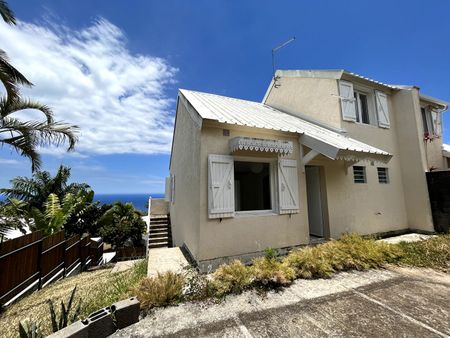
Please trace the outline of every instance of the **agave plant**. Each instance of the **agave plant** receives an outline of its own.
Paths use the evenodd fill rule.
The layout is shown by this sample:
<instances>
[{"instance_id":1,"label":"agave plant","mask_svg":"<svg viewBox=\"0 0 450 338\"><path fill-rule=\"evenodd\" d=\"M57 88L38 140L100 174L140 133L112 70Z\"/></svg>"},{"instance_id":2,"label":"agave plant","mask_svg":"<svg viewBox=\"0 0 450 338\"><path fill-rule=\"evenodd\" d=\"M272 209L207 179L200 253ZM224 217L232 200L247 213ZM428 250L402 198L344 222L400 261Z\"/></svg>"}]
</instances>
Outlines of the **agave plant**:
<instances>
[{"instance_id":1,"label":"agave plant","mask_svg":"<svg viewBox=\"0 0 450 338\"><path fill-rule=\"evenodd\" d=\"M80 301L75 309L71 315L72 310L73 302L76 290L76 285L72 291L67 307L61 299L61 308L58 320L52 301L48 300L49 307L52 325L53 332L57 332L68 325L78 320L80 312L81 306L81 299Z\"/></svg>"},{"instance_id":2,"label":"agave plant","mask_svg":"<svg viewBox=\"0 0 450 338\"><path fill-rule=\"evenodd\" d=\"M19 323L19 334L20 338L39 338L43 337L43 336L41 328L40 323L36 321L32 321L31 319L27 318L25 319Z\"/></svg>"}]
</instances>

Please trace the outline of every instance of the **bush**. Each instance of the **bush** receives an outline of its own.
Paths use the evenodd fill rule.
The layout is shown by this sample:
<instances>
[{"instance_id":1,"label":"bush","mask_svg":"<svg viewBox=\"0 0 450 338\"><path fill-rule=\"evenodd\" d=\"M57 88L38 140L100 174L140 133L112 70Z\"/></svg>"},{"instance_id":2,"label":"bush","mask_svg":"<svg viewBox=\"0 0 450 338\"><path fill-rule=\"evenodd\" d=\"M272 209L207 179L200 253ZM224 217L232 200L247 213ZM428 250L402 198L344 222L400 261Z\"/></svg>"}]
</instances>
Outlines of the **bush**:
<instances>
[{"instance_id":1,"label":"bush","mask_svg":"<svg viewBox=\"0 0 450 338\"><path fill-rule=\"evenodd\" d=\"M282 263L278 260L274 258L261 257L253 260L253 265L251 269L255 282L260 285L272 287L283 286L289 285L293 281L295 277L295 273L294 269L284 262Z\"/></svg>"},{"instance_id":2,"label":"bush","mask_svg":"<svg viewBox=\"0 0 450 338\"><path fill-rule=\"evenodd\" d=\"M133 245L137 246L140 245L145 227L145 223L142 219L140 215L136 210L131 203L115 202L109 210L105 212L98 222L99 226L98 232L105 242L112 244L115 248L124 246L128 241L132 241Z\"/></svg>"},{"instance_id":3,"label":"bush","mask_svg":"<svg viewBox=\"0 0 450 338\"><path fill-rule=\"evenodd\" d=\"M136 291L137 297L141 304L141 309L149 309L153 307L170 305L181 301L183 297L184 276L182 274L178 274L171 272L167 272L163 274L159 274L155 277L146 278L141 281Z\"/></svg>"},{"instance_id":4,"label":"bush","mask_svg":"<svg viewBox=\"0 0 450 338\"><path fill-rule=\"evenodd\" d=\"M354 269L359 270L363 270L382 266L387 263L391 263L397 261L403 254L401 249L396 246L382 242L378 242L373 239L365 239L358 235L352 234L348 234L343 236L340 240L332 241L312 247L307 247L303 249L291 252L284 260L286 264L294 269L297 278L328 278L338 271L349 270Z\"/></svg>"},{"instance_id":5,"label":"bush","mask_svg":"<svg viewBox=\"0 0 450 338\"><path fill-rule=\"evenodd\" d=\"M251 269L245 266L240 260L235 260L230 263L221 265L213 274L213 280L212 284L217 296L222 296L229 293L240 293L247 287L251 284L252 280L252 273Z\"/></svg>"}]
</instances>

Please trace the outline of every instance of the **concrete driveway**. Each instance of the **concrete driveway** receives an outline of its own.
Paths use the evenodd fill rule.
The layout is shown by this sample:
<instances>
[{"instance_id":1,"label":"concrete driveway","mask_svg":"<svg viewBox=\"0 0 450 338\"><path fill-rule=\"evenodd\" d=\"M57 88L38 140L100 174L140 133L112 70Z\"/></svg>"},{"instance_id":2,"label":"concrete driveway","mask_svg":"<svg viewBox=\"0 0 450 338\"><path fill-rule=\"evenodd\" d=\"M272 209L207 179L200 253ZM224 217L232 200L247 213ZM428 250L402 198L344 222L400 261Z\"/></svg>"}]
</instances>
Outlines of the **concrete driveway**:
<instances>
[{"instance_id":1,"label":"concrete driveway","mask_svg":"<svg viewBox=\"0 0 450 338\"><path fill-rule=\"evenodd\" d=\"M116 333L114 337L151 337L155 336L176 337L450 337L450 275L429 270L409 269L396 269L361 272L342 273L329 280L300 280L281 292L271 292L265 295L247 292L241 295L229 297L219 304L185 304L164 309L159 309L136 324Z\"/></svg>"}]
</instances>

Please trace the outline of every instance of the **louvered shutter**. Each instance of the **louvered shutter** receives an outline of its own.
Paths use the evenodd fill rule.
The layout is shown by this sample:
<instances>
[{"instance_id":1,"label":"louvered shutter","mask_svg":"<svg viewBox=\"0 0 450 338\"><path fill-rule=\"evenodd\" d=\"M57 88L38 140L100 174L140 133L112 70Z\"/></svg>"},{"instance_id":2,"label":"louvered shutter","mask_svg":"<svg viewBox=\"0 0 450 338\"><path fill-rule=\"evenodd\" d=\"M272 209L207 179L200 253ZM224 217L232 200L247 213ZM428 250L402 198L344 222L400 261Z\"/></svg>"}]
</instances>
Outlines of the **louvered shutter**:
<instances>
[{"instance_id":1,"label":"louvered shutter","mask_svg":"<svg viewBox=\"0 0 450 338\"><path fill-rule=\"evenodd\" d=\"M165 178L165 201L170 202L171 200L171 176Z\"/></svg>"},{"instance_id":2,"label":"louvered shutter","mask_svg":"<svg viewBox=\"0 0 450 338\"><path fill-rule=\"evenodd\" d=\"M388 104L387 96L384 92L378 91L375 92L376 99L376 103L378 118L378 123L380 127L385 128L389 128L390 126L390 122Z\"/></svg>"},{"instance_id":3,"label":"louvered shutter","mask_svg":"<svg viewBox=\"0 0 450 338\"><path fill-rule=\"evenodd\" d=\"M234 197L234 162L232 156L224 155L214 155L212 154L208 156L208 202L209 218L218 218L233 217L235 212Z\"/></svg>"},{"instance_id":4,"label":"louvered shutter","mask_svg":"<svg viewBox=\"0 0 450 338\"><path fill-rule=\"evenodd\" d=\"M353 84L349 82L340 80L339 83L340 96L342 113L343 120L349 121L356 122L356 104L355 102Z\"/></svg>"},{"instance_id":5,"label":"louvered shutter","mask_svg":"<svg viewBox=\"0 0 450 338\"><path fill-rule=\"evenodd\" d=\"M298 213L299 209L298 181L297 160L280 159L278 163L278 176L279 204L279 208L280 214L294 213Z\"/></svg>"}]
</instances>

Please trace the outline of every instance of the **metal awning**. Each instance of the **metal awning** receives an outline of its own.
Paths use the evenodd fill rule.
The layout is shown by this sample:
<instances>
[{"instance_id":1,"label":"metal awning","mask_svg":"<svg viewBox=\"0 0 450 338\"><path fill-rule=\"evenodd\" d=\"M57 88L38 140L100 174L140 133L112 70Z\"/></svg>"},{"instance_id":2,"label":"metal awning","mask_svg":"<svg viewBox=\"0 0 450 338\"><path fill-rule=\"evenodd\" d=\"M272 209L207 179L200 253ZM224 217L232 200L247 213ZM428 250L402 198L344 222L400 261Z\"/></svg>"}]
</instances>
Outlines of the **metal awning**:
<instances>
[{"instance_id":1,"label":"metal awning","mask_svg":"<svg viewBox=\"0 0 450 338\"><path fill-rule=\"evenodd\" d=\"M280 140L264 139L244 137L235 137L229 141L230 150L233 152L240 150L245 150L267 152L272 152L277 153L280 155L289 155L293 153L293 141Z\"/></svg>"}]
</instances>

